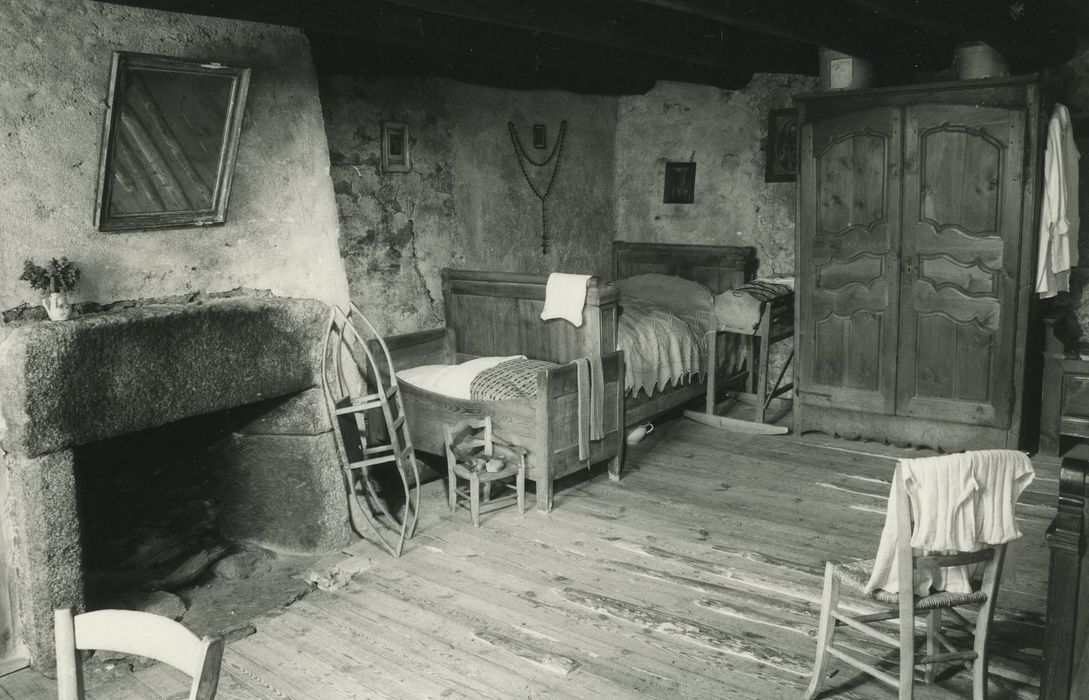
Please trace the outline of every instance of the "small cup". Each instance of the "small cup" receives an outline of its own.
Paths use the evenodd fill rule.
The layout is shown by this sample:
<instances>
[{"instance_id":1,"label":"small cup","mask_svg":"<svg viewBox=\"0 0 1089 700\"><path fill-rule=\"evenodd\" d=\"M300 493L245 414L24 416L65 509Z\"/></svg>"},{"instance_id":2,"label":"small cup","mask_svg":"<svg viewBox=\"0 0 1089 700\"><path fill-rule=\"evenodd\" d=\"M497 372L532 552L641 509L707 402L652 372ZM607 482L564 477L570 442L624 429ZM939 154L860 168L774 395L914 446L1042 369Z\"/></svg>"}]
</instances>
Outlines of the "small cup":
<instances>
[{"instance_id":1,"label":"small cup","mask_svg":"<svg viewBox=\"0 0 1089 700\"><path fill-rule=\"evenodd\" d=\"M629 432L626 438L626 443L629 445L634 445L640 442L643 438L654 430L654 424L649 423L635 427Z\"/></svg>"}]
</instances>

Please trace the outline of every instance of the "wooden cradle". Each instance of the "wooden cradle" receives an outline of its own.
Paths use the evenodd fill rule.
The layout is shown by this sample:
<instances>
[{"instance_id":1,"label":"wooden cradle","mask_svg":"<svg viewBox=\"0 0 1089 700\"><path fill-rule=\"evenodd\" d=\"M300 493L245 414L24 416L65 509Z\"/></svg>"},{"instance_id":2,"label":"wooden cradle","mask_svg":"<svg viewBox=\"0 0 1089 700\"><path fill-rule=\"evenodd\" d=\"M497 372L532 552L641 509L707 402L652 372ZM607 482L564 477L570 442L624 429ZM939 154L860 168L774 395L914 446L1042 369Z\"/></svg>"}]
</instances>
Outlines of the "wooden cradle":
<instances>
[{"instance_id":1,"label":"wooden cradle","mask_svg":"<svg viewBox=\"0 0 1089 700\"><path fill-rule=\"evenodd\" d=\"M554 480L585 467L588 461L579 460L577 367L569 363L579 357L602 356L605 389L604 438L590 443L589 464L609 460L609 478L619 480L624 445L623 398L624 369L622 352L601 350L616 347L617 290L607 283L592 277L588 289L583 325L578 328L563 320L541 321L548 275L446 270L442 273L446 320L445 328L386 338L395 366L399 371L420 365L460 363L477 357L517 355L558 363L563 366L538 372L536 398L495 401L461 400L400 383L410 433L417 451L438 455L444 454L443 425L452 425L465 418L491 417L495 430L507 441L527 448L527 478L536 483L538 510L551 511Z\"/></svg>"}]
</instances>

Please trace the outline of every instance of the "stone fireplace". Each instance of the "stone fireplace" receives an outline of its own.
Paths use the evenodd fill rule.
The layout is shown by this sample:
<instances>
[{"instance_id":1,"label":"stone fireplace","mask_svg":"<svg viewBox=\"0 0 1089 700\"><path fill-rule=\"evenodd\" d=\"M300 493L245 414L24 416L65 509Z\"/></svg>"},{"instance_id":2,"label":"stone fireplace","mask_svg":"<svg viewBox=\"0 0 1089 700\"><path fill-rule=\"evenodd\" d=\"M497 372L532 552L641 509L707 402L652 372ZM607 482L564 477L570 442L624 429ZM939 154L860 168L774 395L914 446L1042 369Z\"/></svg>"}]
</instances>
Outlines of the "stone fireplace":
<instances>
[{"instance_id":1,"label":"stone fireplace","mask_svg":"<svg viewBox=\"0 0 1089 700\"><path fill-rule=\"evenodd\" d=\"M47 667L52 663L52 610L57 607L83 608L85 587L76 466L82 447L197 416L230 411L231 434L215 443L208 456L221 484L218 524L224 538L298 553L334 550L348 542L347 508L334 436L326 414L319 376L327 306L312 300L266 297L233 297L179 305L148 305L61 322L13 324L0 331L0 445L4 452L0 481L0 528L5 558L0 564L0 599L7 598L8 631L3 629L5 608L0 604L0 636L7 632L11 649L21 640L34 666Z\"/></svg>"}]
</instances>

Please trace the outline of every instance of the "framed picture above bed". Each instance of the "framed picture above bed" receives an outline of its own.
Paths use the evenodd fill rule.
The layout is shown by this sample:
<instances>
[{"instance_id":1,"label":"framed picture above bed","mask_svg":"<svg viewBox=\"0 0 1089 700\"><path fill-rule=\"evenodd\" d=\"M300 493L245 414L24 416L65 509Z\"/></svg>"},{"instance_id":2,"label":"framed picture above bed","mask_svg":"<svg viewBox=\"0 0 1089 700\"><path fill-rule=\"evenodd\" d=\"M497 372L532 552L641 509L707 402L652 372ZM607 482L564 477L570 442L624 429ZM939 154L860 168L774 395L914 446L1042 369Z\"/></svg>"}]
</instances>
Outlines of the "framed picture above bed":
<instances>
[{"instance_id":1,"label":"framed picture above bed","mask_svg":"<svg viewBox=\"0 0 1089 700\"><path fill-rule=\"evenodd\" d=\"M792 108L770 110L766 148L766 159L765 182L795 182L797 177L798 143L797 112Z\"/></svg>"},{"instance_id":2,"label":"framed picture above bed","mask_svg":"<svg viewBox=\"0 0 1089 700\"><path fill-rule=\"evenodd\" d=\"M670 203L687 204L694 203L694 188L696 169L696 162L666 162L665 170L663 203Z\"/></svg>"},{"instance_id":3,"label":"framed picture above bed","mask_svg":"<svg viewBox=\"0 0 1089 700\"><path fill-rule=\"evenodd\" d=\"M383 122L381 129L382 141L381 162L383 172L411 172L410 146L408 126L404 123L392 122Z\"/></svg>"}]
</instances>

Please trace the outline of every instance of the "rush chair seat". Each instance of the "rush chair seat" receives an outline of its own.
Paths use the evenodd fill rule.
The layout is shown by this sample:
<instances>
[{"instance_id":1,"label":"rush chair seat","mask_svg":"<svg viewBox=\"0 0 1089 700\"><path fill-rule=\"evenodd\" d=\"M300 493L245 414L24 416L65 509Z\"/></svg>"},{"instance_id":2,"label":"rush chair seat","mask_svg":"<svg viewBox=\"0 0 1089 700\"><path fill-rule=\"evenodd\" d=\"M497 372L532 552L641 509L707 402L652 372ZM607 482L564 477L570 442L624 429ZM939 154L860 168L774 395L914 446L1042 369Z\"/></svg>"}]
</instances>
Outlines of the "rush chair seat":
<instances>
[{"instance_id":1,"label":"rush chair seat","mask_svg":"<svg viewBox=\"0 0 1089 700\"><path fill-rule=\"evenodd\" d=\"M158 660L180 670L193 678L188 700L213 700L217 690L223 651L223 639L210 637L199 638L183 625L168 618L150 613L125 610L102 610L76 615L69 609L55 610L55 639L57 662L58 700L81 700L84 696L79 650L109 650Z\"/></svg>"},{"instance_id":2,"label":"rush chair seat","mask_svg":"<svg viewBox=\"0 0 1089 700\"><path fill-rule=\"evenodd\" d=\"M900 700L913 698L914 669L922 667L925 681L932 684L942 664L962 664L972 671L973 699L987 699L988 649L989 635L1007 544L993 540L1012 539L1020 535L1011 521L1012 531L1002 536L990 535L991 543L977 542L974 551L927 553L911 544L918 532L912 516L925 507L913 503L905 484L904 465L915 460L906 460L896 467L884 536L895 537L892 560L879 549L878 558L844 563L826 562L814 671L805 698L815 698L826 679L830 660L837 659L898 689ZM888 672L832 644L836 633L843 626L899 650L899 668ZM1020 471L1004 489L992 488L1013 501L1032 478L1031 464L1021 453L997 450L948 456L965 460L990 453L1006 453ZM919 581L937 580L946 567L966 567L968 590L928 590L925 595L918 594ZM849 615L840 610L840 593L843 586L869 597L887 610L871 614ZM943 631L946 623L971 633L972 648L957 649ZM897 583L897 593L874 586L874 565L890 574L888 580ZM922 650L917 646L915 617L926 614L926 632ZM956 608L968 605L977 609L974 623L963 616ZM897 622L899 630L891 634L872 625L887 622ZM1012 502L1004 519L1012 521ZM941 501L945 504L956 504L956 498ZM947 457L923 459L939 460Z\"/></svg>"},{"instance_id":3,"label":"rush chair seat","mask_svg":"<svg viewBox=\"0 0 1089 700\"><path fill-rule=\"evenodd\" d=\"M505 441L494 433L490 415L478 420L469 419L461 421L452 427L444 424L444 438L448 467L449 508L453 515L459 504L465 506L467 500L473 526L479 527L482 508L488 508L515 499L520 513L525 513L526 449ZM495 498L491 497L493 484L514 492ZM467 482L467 488L458 487L459 480ZM513 478L514 484L506 483Z\"/></svg>"}]
</instances>

